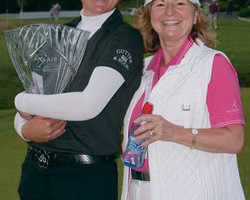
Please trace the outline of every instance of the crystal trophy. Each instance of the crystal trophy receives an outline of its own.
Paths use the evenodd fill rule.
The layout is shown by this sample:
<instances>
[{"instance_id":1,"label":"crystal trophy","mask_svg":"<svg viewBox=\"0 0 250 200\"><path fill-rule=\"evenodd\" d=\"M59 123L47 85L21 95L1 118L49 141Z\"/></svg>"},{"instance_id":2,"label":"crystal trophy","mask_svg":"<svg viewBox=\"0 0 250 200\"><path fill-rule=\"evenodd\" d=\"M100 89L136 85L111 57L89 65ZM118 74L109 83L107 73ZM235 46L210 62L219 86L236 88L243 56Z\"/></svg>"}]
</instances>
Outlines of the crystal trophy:
<instances>
[{"instance_id":1,"label":"crystal trophy","mask_svg":"<svg viewBox=\"0 0 250 200\"><path fill-rule=\"evenodd\" d=\"M9 54L18 76L22 83L27 93L40 94L56 94L64 92L72 81L79 67L84 54L89 36L89 32L70 27L65 25L49 24L33 24L22 27L6 31L4 34L8 49Z\"/></svg>"}]
</instances>

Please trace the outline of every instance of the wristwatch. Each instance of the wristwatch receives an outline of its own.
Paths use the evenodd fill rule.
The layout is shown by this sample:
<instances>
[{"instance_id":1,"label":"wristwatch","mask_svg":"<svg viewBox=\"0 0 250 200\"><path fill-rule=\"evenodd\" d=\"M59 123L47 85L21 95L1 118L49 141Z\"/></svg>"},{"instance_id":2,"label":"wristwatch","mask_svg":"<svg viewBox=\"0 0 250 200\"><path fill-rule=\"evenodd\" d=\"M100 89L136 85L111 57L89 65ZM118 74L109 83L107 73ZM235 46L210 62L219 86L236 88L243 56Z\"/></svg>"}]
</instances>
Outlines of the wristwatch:
<instances>
[{"instance_id":1,"label":"wristwatch","mask_svg":"<svg viewBox=\"0 0 250 200\"><path fill-rule=\"evenodd\" d=\"M197 137L199 133L197 129L193 128L191 131L193 135L192 141L191 142L190 149L194 149L196 143Z\"/></svg>"}]
</instances>

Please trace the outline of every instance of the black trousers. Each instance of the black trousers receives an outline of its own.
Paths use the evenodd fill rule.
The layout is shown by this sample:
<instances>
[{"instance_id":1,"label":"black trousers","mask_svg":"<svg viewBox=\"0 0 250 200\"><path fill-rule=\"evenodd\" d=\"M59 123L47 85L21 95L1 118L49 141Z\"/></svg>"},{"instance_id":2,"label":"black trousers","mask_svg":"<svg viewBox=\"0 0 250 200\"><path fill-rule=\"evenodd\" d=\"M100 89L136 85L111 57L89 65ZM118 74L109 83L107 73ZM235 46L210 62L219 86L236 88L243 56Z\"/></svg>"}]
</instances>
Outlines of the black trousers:
<instances>
[{"instance_id":1,"label":"black trousers","mask_svg":"<svg viewBox=\"0 0 250 200\"><path fill-rule=\"evenodd\" d=\"M46 169L42 169L28 157L27 155L22 167L22 173L19 187L18 191L21 200L118 200L118 183L117 166L115 162L96 164L84 164L71 167L54 166Z\"/></svg>"}]
</instances>

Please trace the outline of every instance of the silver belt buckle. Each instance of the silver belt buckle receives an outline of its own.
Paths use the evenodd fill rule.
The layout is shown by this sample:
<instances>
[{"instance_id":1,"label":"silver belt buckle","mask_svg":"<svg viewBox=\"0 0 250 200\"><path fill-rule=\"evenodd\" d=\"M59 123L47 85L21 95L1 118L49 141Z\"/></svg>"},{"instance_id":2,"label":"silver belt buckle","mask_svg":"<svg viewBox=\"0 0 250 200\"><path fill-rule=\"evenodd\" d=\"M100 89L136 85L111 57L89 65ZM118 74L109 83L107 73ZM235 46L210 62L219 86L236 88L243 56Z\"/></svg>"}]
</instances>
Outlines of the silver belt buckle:
<instances>
[{"instance_id":1,"label":"silver belt buckle","mask_svg":"<svg viewBox=\"0 0 250 200\"><path fill-rule=\"evenodd\" d=\"M43 169L47 169L49 165L49 158L50 158L48 154L45 149L41 149L37 154L38 164L39 167Z\"/></svg>"}]
</instances>

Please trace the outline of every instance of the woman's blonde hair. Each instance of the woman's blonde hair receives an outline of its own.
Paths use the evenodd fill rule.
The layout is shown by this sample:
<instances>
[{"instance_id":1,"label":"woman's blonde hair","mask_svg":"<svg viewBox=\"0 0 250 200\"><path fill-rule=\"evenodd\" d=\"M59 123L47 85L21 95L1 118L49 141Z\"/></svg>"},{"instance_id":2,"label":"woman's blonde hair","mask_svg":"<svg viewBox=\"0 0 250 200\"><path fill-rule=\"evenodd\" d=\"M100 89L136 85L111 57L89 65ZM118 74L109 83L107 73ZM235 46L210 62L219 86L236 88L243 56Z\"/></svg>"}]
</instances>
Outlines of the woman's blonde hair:
<instances>
[{"instance_id":1,"label":"woman's blonde hair","mask_svg":"<svg viewBox=\"0 0 250 200\"><path fill-rule=\"evenodd\" d=\"M147 7L142 6L135 12L134 19L134 25L141 33L143 37L144 41L145 52L148 53L153 53L157 51L159 49L160 45L159 37L158 35L153 28L151 24L151 20L150 15L152 8L152 3L146 6ZM195 5L196 9L197 9L198 13L197 23L194 25L190 34L194 41L198 38L202 41L204 42L204 44L210 47L215 48L218 42L216 39L216 34L213 30L212 32L210 21L209 19L199 5Z\"/></svg>"}]
</instances>

